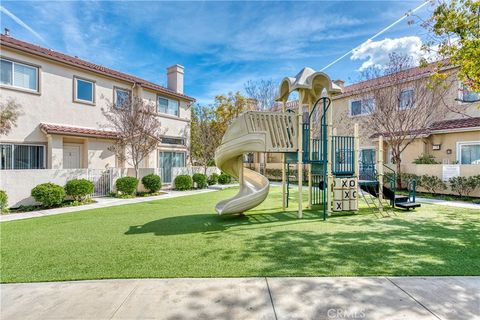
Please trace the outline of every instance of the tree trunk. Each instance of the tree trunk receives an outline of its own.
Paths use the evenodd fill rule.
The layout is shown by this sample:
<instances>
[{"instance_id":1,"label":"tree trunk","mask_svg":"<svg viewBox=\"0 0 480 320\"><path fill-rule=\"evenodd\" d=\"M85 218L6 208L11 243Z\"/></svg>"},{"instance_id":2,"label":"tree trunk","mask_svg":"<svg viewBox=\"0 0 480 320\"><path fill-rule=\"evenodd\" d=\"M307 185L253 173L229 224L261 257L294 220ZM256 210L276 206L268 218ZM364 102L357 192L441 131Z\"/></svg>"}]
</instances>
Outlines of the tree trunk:
<instances>
[{"instance_id":1,"label":"tree trunk","mask_svg":"<svg viewBox=\"0 0 480 320\"><path fill-rule=\"evenodd\" d=\"M401 160L399 155L395 157L396 170L397 174L396 182L397 184L397 189L401 189L402 188L401 177Z\"/></svg>"}]
</instances>

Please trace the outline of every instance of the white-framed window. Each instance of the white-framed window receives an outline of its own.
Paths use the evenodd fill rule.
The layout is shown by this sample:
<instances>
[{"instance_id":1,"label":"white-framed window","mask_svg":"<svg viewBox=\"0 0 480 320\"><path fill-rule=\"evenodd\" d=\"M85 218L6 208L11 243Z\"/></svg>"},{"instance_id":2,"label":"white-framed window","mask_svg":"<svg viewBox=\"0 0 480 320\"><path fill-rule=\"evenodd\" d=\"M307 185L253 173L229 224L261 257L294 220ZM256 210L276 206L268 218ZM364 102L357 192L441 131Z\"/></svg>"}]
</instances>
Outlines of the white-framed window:
<instances>
[{"instance_id":1,"label":"white-framed window","mask_svg":"<svg viewBox=\"0 0 480 320\"><path fill-rule=\"evenodd\" d=\"M39 72L39 68L37 67L2 58L0 61L0 84L17 88L25 89L31 91L38 92Z\"/></svg>"},{"instance_id":2,"label":"white-framed window","mask_svg":"<svg viewBox=\"0 0 480 320\"><path fill-rule=\"evenodd\" d=\"M480 164L480 141L469 141L465 142L457 142L457 160L459 164Z\"/></svg>"},{"instance_id":3,"label":"white-framed window","mask_svg":"<svg viewBox=\"0 0 480 320\"><path fill-rule=\"evenodd\" d=\"M414 88L409 88L405 89L402 89L400 93L399 102L399 109L402 110L413 108L415 107L414 102L415 104L414 97Z\"/></svg>"},{"instance_id":4,"label":"white-framed window","mask_svg":"<svg viewBox=\"0 0 480 320\"><path fill-rule=\"evenodd\" d=\"M45 146L41 145L19 144L0 144L0 170L27 169L45 169Z\"/></svg>"},{"instance_id":5,"label":"white-framed window","mask_svg":"<svg viewBox=\"0 0 480 320\"><path fill-rule=\"evenodd\" d=\"M355 100L351 100L350 103L349 114L351 117L368 115L373 113L375 109L375 101L373 97L368 98Z\"/></svg>"},{"instance_id":6,"label":"white-framed window","mask_svg":"<svg viewBox=\"0 0 480 320\"><path fill-rule=\"evenodd\" d=\"M90 80L74 76L74 101L83 103L94 104L95 102L95 81Z\"/></svg>"},{"instance_id":7,"label":"white-framed window","mask_svg":"<svg viewBox=\"0 0 480 320\"><path fill-rule=\"evenodd\" d=\"M468 86L460 82L459 84L458 99L459 101L464 102L475 102L480 101L480 92L476 92L471 90Z\"/></svg>"},{"instance_id":8,"label":"white-framed window","mask_svg":"<svg viewBox=\"0 0 480 320\"><path fill-rule=\"evenodd\" d=\"M114 105L120 108L129 103L131 98L131 91L126 89L115 87L114 88Z\"/></svg>"},{"instance_id":9,"label":"white-framed window","mask_svg":"<svg viewBox=\"0 0 480 320\"><path fill-rule=\"evenodd\" d=\"M179 102L180 101L171 99L161 96L157 96L157 112L177 116L179 116L180 108Z\"/></svg>"}]
</instances>

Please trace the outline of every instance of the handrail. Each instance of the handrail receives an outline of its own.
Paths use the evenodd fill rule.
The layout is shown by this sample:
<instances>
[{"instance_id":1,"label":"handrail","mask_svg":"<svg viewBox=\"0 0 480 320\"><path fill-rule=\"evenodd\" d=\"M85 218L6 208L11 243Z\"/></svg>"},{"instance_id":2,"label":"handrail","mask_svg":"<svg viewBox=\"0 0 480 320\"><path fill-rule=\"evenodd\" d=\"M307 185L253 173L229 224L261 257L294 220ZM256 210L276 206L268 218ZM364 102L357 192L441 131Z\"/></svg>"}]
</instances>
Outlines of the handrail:
<instances>
[{"instance_id":1,"label":"handrail","mask_svg":"<svg viewBox=\"0 0 480 320\"><path fill-rule=\"evenodd\" d=\"M384 175L388 180L390 187L393 193L393 196L390 202L392 207L395 207L396 185L397 187L397 174L395 170L391 168L384 164L382 166L391 172L392 176Z\"/></svg>"},{"instance_id":2,"label":"handrail","mask_svg":"<svg viewBox=\"0 0 480 320\"><path fill-rule=\"evenodd\" d=\"M409 180L408 186L407 186L409 194L409 201L415 203L416 201L416 185L417 183L415 179L410 179L412 180Z\"/></svg>"}]
</instances>

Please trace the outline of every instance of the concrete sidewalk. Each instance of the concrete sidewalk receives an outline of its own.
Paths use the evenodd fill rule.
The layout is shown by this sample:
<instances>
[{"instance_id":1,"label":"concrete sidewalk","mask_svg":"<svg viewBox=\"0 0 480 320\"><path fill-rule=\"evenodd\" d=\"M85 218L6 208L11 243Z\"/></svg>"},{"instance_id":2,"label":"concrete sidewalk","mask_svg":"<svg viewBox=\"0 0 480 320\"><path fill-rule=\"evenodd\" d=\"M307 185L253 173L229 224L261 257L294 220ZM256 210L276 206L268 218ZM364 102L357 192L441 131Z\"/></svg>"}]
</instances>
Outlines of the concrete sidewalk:
<instances>
[{"instance_id":1,"label":"concrete sidewalk","mask_svg":"<svg viewBox=\"0 0 480 320\"><path fill-rule=\"evenodd\" d=\"M237 278L215 279L153 279L131 280L105 280L1 285L1 319L7 319L382 319L470 319L480 319L480 277L342 277L330 278Z\"/></svg>"},{"instance_id":2,"label":"concrete sidewalk","mask_svg":"<svg viewBox=\"0 0 480 320\"><path fill-rule=\"evenodd\" d=\"M125 205L159 200L179 197L200 194L210 192L218 191L218 189L203 189L201 190L179 191L169 190L164 192L166 193L164 194L156 196L132 198L130 199L124 199L109 197L99 198L95 198L96 203L81 206L67 207L20 213L15 213L3 215L0 215L0 222L18 220L59 214L75 212L93 209L102 208L120 205Z\"/></svg>"},{"instance_id":3,"label":"concrete sidewalk","mask_svg":"<svg viewBox=\"0 0 480 320\"><path fill-rule=\"evenodd\" d=\"M417 197L416 200L417 202L421 203L438 205L445 206L470 209L475 209L480 210L480 204L477 204L459 201L450 201L437 199L433 199Z\"/></svg>"}]
</instances>

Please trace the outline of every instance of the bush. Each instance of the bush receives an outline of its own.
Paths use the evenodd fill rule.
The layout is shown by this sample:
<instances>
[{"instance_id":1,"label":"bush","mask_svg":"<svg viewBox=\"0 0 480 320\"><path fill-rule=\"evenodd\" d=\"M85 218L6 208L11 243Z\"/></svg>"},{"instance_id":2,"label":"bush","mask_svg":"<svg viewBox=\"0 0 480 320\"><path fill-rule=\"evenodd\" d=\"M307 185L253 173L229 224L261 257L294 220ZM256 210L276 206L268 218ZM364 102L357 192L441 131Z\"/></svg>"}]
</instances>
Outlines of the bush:
<instances>
[{"instance_id":1,"label":"bush","mask_svg":"<svg viewBox=\"0 0 480 320\"><path fill-rule=\"evenodd\" d=\"M232 179L232 177L227 174L222 172L219 176L218 178L218 182L223 185L226 184L227 184L231 183Z\"/></svg>"},{"instance_id":2,"label":"bush","mask_svg":"<svg viewBox=\"0 0 480 320\"><path fill-rule=\"evenodd\" d=\"M193 178L188 175L178 175L174 180L174 189L177 190L187 190L192 189L193 185Z\"/></svg>"},{"instance_id":3,"label":"bush","mask_svg":"<svg viewBox=\"0 0 480 320\"><path fill-rule=\"evenodd\" d=\"M67 181L67 182L64 189L65 189L66 195L70 196L76 201L84 201L88 195L92 194L94 190L94 185L91 181L84 179L75 179Z\"/></svg>"},{"instance_id":4,"label":"bush","mask_svg":"<svg viewBox=\"0 0 480 320\"><path fill-rule=\"evenodd\" d=\"M43 207L47 207L47 208L60 205L63 201L65 197L66 193L64 188L60 186L53 183L45 183L38 185L32 189L31 194L37 202L41 203Z\"/></svg>"},{"instance_id":5,"label":"bush","mask_svg":"<svg viewBox=\"0 0 480 320\"><path fill-rule=\"evenodd\" d=\"M216 173L212 173L208 178L207 183L208 181L208 185L214 185L218 183L218 181L219 175Z\"/></svg>"},{"instance_id":6,"label":"bush","mask_svg":"<svg viewBox=\"0 0 480 320\"><path fill-rule=\"evenodd\" d=\"M130 195L134 195L136 191L138 184L139 180L134 177L132 177L126 176L128 177L124 177L117 179L116 184L116 189L123 194Z\"/></svg>"},{"instance_id":7,"label":"bush","mask_svg":"<svg viewBox=\"0 0 480 320\"><path fill-rule=\"evenodd\" d=\"M415 164L438 164L440 163L436 161L434 156L429 154L423 154L421 155L412 162Z\"/></svg>"},{"instance_id":8,"label":"bush","mask_svg":"<svg viewBox=\"0 0 480 320\"><path fill-rule=\"evenodd\" d=\"M438 190L439 191L445 190L447 187L446 185L439 177L431 175L422 175L418 181L418 185L422 187L432 194L436 194Z\"/></svg>"},{"instance_id":9,"label":"bush","mask_svg":"<svg viewBox=\"0 0 480 320\"><path fill-rule=\"evenodd\" d=\"M161 188L161 179L159 175L153 174L147 174L149 175L144 176L141 181L144 186L150 193L154 193L159 191Z\"/></svg>"},{"instance_id":10,"label":"bush","mask_svg":"<svg viewBox=\"0 0 480 320\"><path fill-rule=\"evenodd\" d=\"M196 188L201 189L206 188L208 185L207 181L207 177L205 174L199 173L194 173L192 177L193 182L196 183Z\"/></svg>"},{"instance_id":11,"label":"bush","mask_svg":"<svg viewBox=\"0 0 480 320\"><path fill-rule=\"evenodd\" d=\"M8 197L5 191L1 190L0 191L0 213L4 213L8 212Z\"/></svg>"},{"instance_id":12,"label":"bush","mask_svg":"<svg viewBox=\"0 0 480 320\"><path fill-rule=\"evenodd\" d=\"M476 176L473 176L469 177L454 177L449 179L449 183L452 191L456 192L460 197L468 196L473 190L477 188L477 180Z\"/></svg>"}]
</instances>

